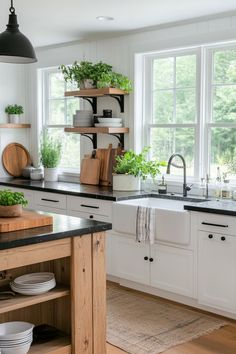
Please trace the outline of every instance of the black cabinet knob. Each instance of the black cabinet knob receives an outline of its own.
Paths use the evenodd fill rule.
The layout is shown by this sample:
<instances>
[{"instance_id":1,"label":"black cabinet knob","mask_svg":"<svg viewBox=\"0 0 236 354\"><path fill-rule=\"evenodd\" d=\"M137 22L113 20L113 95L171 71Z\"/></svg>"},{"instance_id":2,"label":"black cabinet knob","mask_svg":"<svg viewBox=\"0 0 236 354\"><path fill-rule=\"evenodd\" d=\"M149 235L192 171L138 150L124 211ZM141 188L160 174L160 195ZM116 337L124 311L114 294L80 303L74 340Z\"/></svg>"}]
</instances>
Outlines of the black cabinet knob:
<instances>
[{"instance_id":1,"label":"black cabinet knob","mask_svg":"<svg viewBox=\"0 0 236 354\"><path fill-rule=\"evenodd\" d=\"M92 215L90 215L89 218L92 219L95 217Z\"/></svg>"},{"instance_id":2,"label":"black cabinet knob","mask_svg":"<svg viewBox=\"0 0 236 354\"><path fill-rule=\"evenodd\" d=\"M212 233L211 235L210 233L208 236L209 239L212 239L213 237Z\"/></svg>"},{"instance_id":3,"label":"black cabinet knob","mask_svg":"<svg viewBox=\"0 0 236 354\"><path fill-rule=\"evenodd\" d=\"M226 237L222 236L221 239L223 241L227 240L226 239Z\"/></svg>"},{"instance_id":4,"label":"black cabinet knob","mask_svg":"<svg viewBox=\"0 0 236 354\"><path fill-rule=\"evenodd\" d=\"M149 258L149 261L152 262L155 260L153 258Z\"/></svg>"},{"instance_id":5,"label":"black cabinet knob","mask_svg":"<svg viewBox=\"0 0 236 354\"><path fill-rule=\"evenodd\" d=\"M147 261L148 259L147 255L146 257L145 255L144 260Z\"/></svg>"}]
</instances>

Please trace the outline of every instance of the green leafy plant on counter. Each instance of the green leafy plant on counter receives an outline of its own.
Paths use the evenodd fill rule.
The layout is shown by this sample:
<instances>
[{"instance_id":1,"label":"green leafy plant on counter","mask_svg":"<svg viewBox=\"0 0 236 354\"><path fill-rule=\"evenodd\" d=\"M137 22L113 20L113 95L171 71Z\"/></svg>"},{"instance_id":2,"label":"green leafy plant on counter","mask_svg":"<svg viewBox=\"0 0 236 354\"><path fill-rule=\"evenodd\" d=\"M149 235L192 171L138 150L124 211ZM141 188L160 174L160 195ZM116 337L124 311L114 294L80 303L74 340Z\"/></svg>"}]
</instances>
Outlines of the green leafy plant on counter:
<instances>
[{"instance_id":1,"label":"green leafy plant on counter","mask_svg":"<svg viewBox=\"0 0 236 354\"><path fill-rule=\"evenodd\" d=\"M80 88L84 81L89 79L92 80L96 88L101 88L112 87L121 89L127 92L132 92L132 86L131 82L128 77L118 73L112 71L112 66L101 61L97 63L93 64L92 62L86 61L81 61L79 64L76 60L73 65L69 66L65 66L64 64L59 67L63 75L66 82L71 82L74 83L75 81Z\"/></svg>"},{"instance_id":2,"label":"green leafy plant on counter","mask_svg":"<svg viewBox=\"0 0 236 354\"><path fill-rule=\"evenodd\" d=\"M160 166L166 166L166 162L162 162L147 160L147 156L150 149L150 147L145 147L141 153L137 154L132 150L125 152L124 155L120 155L116 156L116 165L113 171L118 174L125 174L132 175L136 177L141 177L144 181L149 175L154 179L160 172Z\"/></svg>"},{"instance_id":3,"label":"green leafy plant on counter","mask_svg":"<svg viewBox=\"0 0 236 354\"><path fill-rule=\"evenodd\" d=\"M14 192L8 189L7 189L0 191L0 205L5 206L19 205L19 204L23 206L27 206L28 202L24 197L24 193L20 192Z\"/></svg>"},{"instance_id":4,"label":"green leafy plant on counter","mask_svg":"<svg viewBox=\"0 0 236 354\"><path fill-rule=\"evenodd\" d=\"M44 132L41 140L40 151L40 159L42 163L42 165L46 168L53 168L57 167L60 161L62 153L62 143L57 139L52 139L54 138L48 136L47 132Z\"/></svg>"},{"instance_id":5,"label":"green leafy plant on counter","mask_svg":"<svg viewBox=\"0 0 236 354\"><path fill-rule=\"evenodd\" d=\"M20 105L14 104L16 105L9 105L5 108L5 112L8 114L17 114L19 115L24 113L24 110L22 106Z\"/></svg>"}]
</instances>

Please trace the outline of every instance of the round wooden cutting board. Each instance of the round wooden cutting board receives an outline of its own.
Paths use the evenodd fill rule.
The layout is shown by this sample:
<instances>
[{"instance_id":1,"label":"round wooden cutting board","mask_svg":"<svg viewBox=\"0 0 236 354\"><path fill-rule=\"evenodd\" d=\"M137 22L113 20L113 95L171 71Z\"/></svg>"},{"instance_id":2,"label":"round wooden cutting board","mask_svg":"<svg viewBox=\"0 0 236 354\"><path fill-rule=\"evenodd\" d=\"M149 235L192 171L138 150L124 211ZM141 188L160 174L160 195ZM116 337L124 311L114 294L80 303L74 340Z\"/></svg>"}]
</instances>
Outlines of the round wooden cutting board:
<instances>
[{"instance_id":1,"label":"round wooden cutting board","mask_svg":"<svg viewBox=\"0 0 236 354\"><path fill-rule=\"evenodd\" d=\"M11 143L6 146L2 154L2 162L5 169L10 175L14 177L18 177L22 176L22 169L31 164L31 159L28 150L22 145L18 143Z\"/></svg>"}]
</instances>

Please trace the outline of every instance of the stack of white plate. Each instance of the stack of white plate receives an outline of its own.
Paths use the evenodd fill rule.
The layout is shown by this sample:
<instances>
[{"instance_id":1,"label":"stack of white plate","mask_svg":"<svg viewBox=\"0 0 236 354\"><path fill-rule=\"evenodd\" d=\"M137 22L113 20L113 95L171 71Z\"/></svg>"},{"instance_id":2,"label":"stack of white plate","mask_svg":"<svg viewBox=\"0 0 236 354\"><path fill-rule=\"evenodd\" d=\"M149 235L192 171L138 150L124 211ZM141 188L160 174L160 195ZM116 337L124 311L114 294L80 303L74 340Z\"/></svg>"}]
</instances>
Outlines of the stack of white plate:
<instances>
[{"instance_id":1,"label":"stack of white plate","mask_svg":"<svg viewBox=\"0 0 236 354\"><path fill-rule=\"evenodd\" d=\"M17 278L12 282L10 284L11 288L14 292L19 293L25 295L37 295L42 294L47 292L56 286L56 282L55 277L53 273L45 272L41 272L37 273L32 273L21 276Z\"/></svg>"},{"instance_id":2,"label":"stack of white plate","mask_svg":"<svg viewBox=\"0 0 236 354\"><path fill-rule=\"evenodd\" d=\"M95 127L122 127L122 118L97 118L97 119L99 123L97 123L96 122Z\"/></svg>"},{"instance_id":3,"label":"stack of white plate","mask_svg":"<svg viewBox=\"0 0 236 354\"><path fill-rule=\"evenodd\" d=\"M93 115L91 111L89 110L76 110L76 114L73 115L73 126L76 127L87 127L92 126L92 121Z\"/></svg>"},{"instance_id":4,"label":"stack of white plate","mask_svg":"<svg viewBox=\"0 0 236 354\"><path fill-rule=\"evenodd\" d=\"M33 340L33 331L34 325L30 323L26 322L17 321L15 322L7 322L0 324L0 354L27 354L30 348L31 344Z\"/></svg>"}]
</instances>

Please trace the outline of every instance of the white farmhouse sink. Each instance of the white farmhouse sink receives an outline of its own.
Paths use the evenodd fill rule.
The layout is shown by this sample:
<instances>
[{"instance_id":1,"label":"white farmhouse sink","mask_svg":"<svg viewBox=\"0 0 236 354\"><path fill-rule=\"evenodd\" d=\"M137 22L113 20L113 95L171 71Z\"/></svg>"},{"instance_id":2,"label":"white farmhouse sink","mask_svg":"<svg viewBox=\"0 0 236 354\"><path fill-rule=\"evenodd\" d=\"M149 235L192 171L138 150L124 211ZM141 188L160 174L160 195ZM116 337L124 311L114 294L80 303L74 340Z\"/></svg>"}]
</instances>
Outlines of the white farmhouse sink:
<instances>
[{"instance_id":1,"label":"white farmhouse sink","mask_svg":"<svg viewBox=\"0 0 236 354\"><path fill-rule=\"evenodd\" d=\"M156 217L156 234L155 239L158 241L168 242L172 243L185 245L190 243L190 213L183 209L184 205L192 203L186 201L156 198L142 198L138 199L134 199L113 203L113 209L112 218L113 230L114 230L120 233L134 235L136 234L136 215L138 206L147 206L155 209Z\"/></svg>"}]
</instances>

